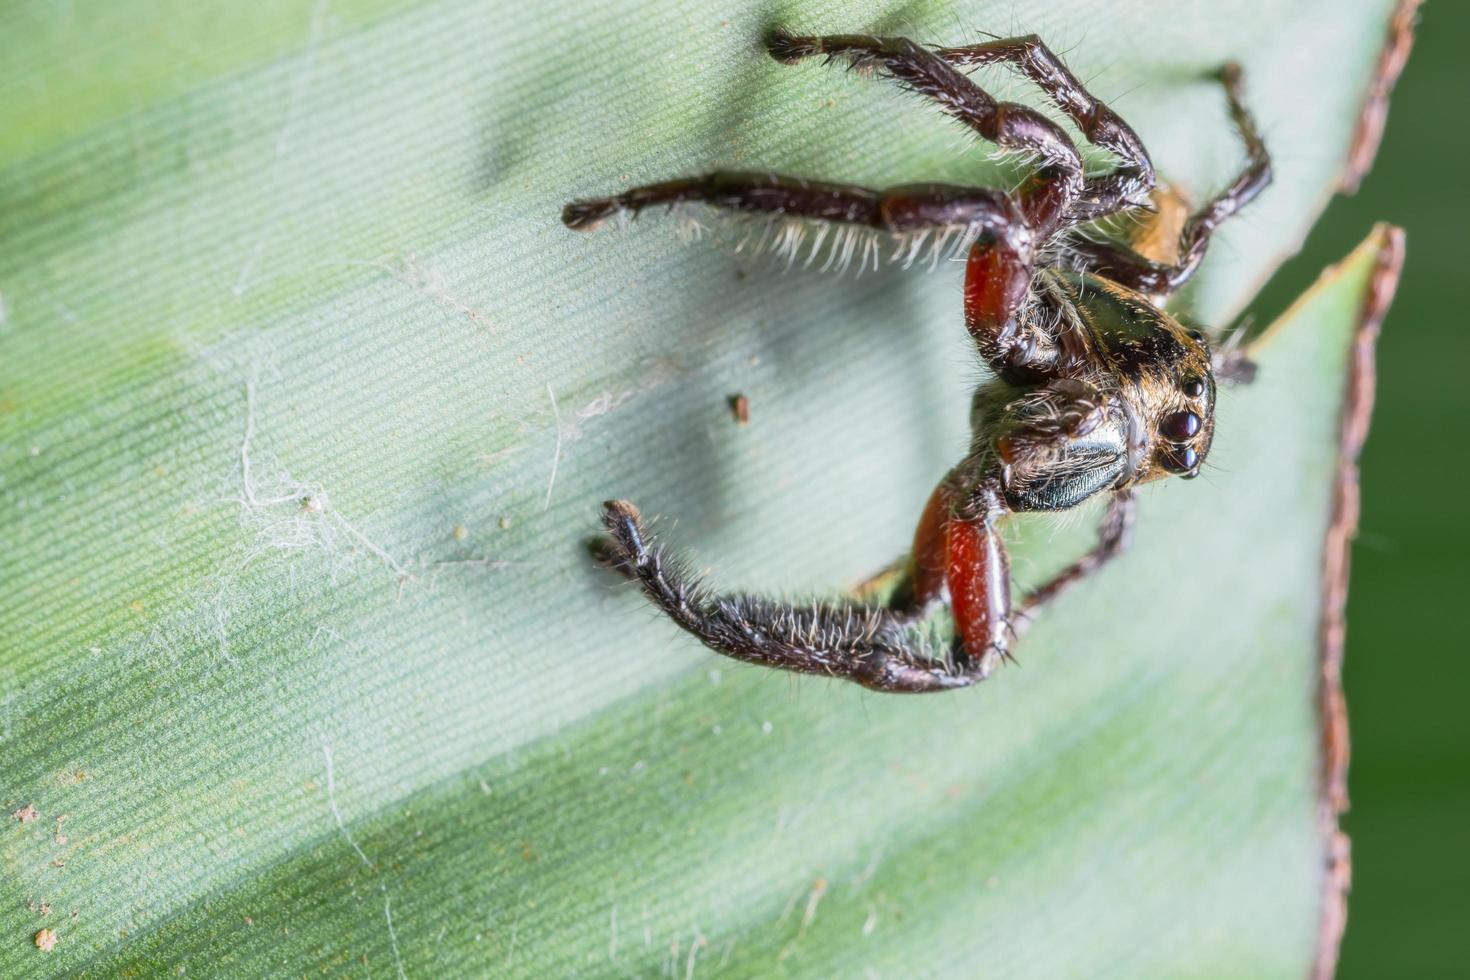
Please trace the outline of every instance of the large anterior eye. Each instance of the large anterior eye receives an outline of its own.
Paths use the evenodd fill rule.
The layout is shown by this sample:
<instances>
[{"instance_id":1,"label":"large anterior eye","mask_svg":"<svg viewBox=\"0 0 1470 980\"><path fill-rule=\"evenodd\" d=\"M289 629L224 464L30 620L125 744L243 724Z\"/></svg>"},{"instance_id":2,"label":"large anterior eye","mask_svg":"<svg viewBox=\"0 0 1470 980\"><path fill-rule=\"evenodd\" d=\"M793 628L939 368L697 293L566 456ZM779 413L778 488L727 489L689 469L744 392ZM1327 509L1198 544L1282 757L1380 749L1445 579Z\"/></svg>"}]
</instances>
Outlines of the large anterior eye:
<instances>
[{"instance_id":1,"label":"large anterior eye","mask_svg":"<svg viewBox=\"0 0 1470 980\"><path fill-rule=\"evenodd\" d=\"M1168 439L1173 442L1180 443L1185 442L1199 432L1202 424L1200 417L1192 411L1185 410L1171 414L1165 417L1160 424L1160 432Z\"/></svg>"}]
</instances>

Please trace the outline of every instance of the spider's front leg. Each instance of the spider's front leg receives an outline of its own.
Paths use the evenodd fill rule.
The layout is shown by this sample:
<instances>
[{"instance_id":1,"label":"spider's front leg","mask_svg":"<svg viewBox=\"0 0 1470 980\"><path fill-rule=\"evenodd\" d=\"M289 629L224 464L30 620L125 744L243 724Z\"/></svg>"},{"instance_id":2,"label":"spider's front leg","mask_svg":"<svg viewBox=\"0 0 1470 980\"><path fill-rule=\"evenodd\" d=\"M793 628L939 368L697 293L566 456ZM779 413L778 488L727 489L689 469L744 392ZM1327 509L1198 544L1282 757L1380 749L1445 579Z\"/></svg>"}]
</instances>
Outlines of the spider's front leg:
<instances>
[{"instance_id":1,"label":"spider's front leg","mask_svg":"<svg viewBox=\"0 0 1470 980\"><path fill-rule=\"evenodd\" d=\"M917 529L904 600L919 609L946 595L950 601L957 634L966 656L955 660L975 666L987 673L996 656L1009 657L1009 641L1019 639L1040 609L1120 555L1129 545L1136 509L1134 496L1126 490L1111 495L1094 547L1013 604L1011 600L1009 559L997 525L1009 513L994 482L985 482L977 491L959 492L953 475L934 492Z\"/></svg>"},{"instance_id":2,"label":"spider's front leg","mask_svg":"<svg viewBox=\"0 0 1470 980\"><path fill-rule=\"evenodd\" d=\"M606 503L603 520L609 535L602 559L638 582L646 596L680 626L715 651L738 660L784 670L849 679L873 690L901 693L925 693L967 686L986 677L994 657L970 658L959 643L951 651L934 650L927 635L901 613L851 602L789 604L747 594L716 594L704 588L679 560L671 557L651 539L635 507L624 500ZM959 549L980 542L955 534ZM975 587L960 586L964 596L977 595Z\"/></svg>"},{"instance_id":3,"label":"spider's front leg","mask_svg":"<svg viewBox=\"0 0 1470 980\"><path fill-rule=\"evenodd\" d=\"M923 606L947 594L954 621L957 640L963 651L962 665L982 677L990 671L997 656L1006 656L1011 609L1009 559L997 525L1008 512L996 483L990 480L967 492L962 489L959 469L935 489L916 529L911 562L912 601Z\"/></svg>"}]
</instances>

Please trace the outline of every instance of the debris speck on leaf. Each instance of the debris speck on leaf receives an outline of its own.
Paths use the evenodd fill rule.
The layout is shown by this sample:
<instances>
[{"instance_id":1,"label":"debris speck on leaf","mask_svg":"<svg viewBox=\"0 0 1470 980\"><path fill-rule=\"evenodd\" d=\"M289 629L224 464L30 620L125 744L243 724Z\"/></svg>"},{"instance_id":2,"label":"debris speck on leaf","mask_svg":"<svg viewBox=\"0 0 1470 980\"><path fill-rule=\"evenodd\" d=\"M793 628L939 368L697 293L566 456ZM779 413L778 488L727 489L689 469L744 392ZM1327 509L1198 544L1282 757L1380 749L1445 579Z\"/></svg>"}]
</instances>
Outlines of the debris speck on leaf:
<instances>
[{"instance_id":1,"label":"debris speck on leaf","mask_svg":"<svg viewBox=\"0 0 1470 980\"><path fill-rule=\"evenodd\" d=\"M12 813L12 817L22 824L29 823L38 819L40 815L33 805L29 804Z\"/></svg>"},{"instance_id":2,"label":"debris speck on leaf","mask_svg":"<svg viewBox=\"0 0 1470 980\"><path fill-rule=\"evenodd\" d=\"M748 424L750 420L749 399L743 394L737 394L730 397L729 401L732 412L737 422L742 425Z\"/></svg>"},{"instance_id":3,"label":"debris speck on leaf","mask_svg":"<svg viewBox=\"0 0 1470 980\"><path fill-rule=\"evenodd\" d=\"M43 928L36 933L34 937L34 943L37 948L43 952L49 952L54 948L57 942L57 935L53 929L49 928Z\"/></svg>"}]
</instances>

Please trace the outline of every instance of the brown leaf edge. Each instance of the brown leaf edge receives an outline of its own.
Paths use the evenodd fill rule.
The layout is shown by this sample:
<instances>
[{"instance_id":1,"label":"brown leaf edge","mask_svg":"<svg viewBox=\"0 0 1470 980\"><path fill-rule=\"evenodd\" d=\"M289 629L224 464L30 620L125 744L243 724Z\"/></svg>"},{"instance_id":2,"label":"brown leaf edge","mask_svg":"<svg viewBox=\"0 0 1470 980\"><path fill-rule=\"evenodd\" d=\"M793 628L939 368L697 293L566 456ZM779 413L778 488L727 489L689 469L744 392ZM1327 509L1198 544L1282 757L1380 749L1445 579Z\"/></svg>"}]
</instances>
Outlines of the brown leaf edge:
<instances>
[{"instance_id":1,"label":"brown leaf edge","mask_svg":"<svg viewBox=\"0 0 1470 980\"><path fill-rule=\"evenodd\" d=\"M1380 145L1388 116L1390 94L1405 66L1412 48L1418 11L1424 0L1400 0L1390 17L1385 41L1369 83L1344 163L1335 185L1328 185L1315 205L1312 220L1294 241L1286 245L1245 295L1256 296L1285 261L1301 251L1308 233L1337 193L1353 194L1372 167Z\"/></svg>"},{"instance_id":2,"label":"brown leaf edge","mask_svg":"<svg viewBox=\"0 0 1470 980\"><path fill-rule=\"evenodd\" d=\"M1346 165L1339 184L1339 191L1348 194L1355 193L1374 162L1382 139L1387 119L1391 92L1405 66L1414 42L1414 31L1421 0L1400 0L1390 19L1388 34L1378 60L1353 136Z\"/></svg>"},{"instance_id":3,"label":"brown leaf edge","mask_svg":"<svg viewBox=\"0 0 1470 980\"><path fill-rule=\"evenodd\" d=\"M1350 352L1347 387L1340 420L1337 466L1333 485L1331 519L1324 541L1322 592L1319 625L1319 671L1317 696L1321 739L1319 821L1325 846L1324 879L1317 947L1312 974L1313 980L1330 980L1335 974L1347 917L1347 898L1351 883L1350 840L1340 827L1340 817L1349 807L1347 787L1349 737L1346 707L1341 681L1346 627L1345 610L1349 580L1351 543L1357 531L1360 510L1359 457L1369 429L1374 400L1376 342L1399 281L1405 254L1405 236L1402 228L1380 223L1360 249L1373 248L1377 252ZM1324 278L1332 275L1342 264L1324 273Z\"/></svg>"}]
</instances>

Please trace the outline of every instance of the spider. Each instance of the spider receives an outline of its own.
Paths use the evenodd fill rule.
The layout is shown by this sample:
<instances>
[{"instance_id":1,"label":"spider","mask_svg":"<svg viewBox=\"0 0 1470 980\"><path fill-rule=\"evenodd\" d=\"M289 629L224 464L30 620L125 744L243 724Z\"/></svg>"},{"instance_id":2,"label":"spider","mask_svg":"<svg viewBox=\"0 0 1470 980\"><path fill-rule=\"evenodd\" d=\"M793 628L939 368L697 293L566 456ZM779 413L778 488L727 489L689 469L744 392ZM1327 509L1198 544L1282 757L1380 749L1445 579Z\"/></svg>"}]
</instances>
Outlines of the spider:
<instances>
[{"instance_id":1,"label":"spider","mask_svg":"<svg viewBox=\"0 0 1470 980\"><path fill-rule=\"evenodd\" d=\"M1231 185L1183 221L1172 250L1148 257L1125 244L1076 234L1077 227L1121 212L1164 211L1151 160L1137 135L1114 111L1091 95L1036 35L935 50L903 38L843 35L801 37L778 31L767 37L768 52L783 64L822 54L892 78L1004 150L1027 153L1039 163L1014 193L976 187L916 183L882 190L761 173L724 172L637 187L612 197L571 202L561 215L568 228L583 230L654 205L693 202L771 218L863 227L909 240L958 232L968 248L964 286L965 324L989 373L972 397L970 450L936 488L919 521L911 554L889 575L896 583L880 606L859 598L796 605L755 595L714 593L652 539L631 502L605 503L602 560L640 584L642 591L678 625L721 654L772 668L844 678L880 692L932 692L968 686L987 677L1036 610L1124 550L1134 518L1134 487L1171 475L1196 477L1212 443L1217 378L1248 377L1249 363L1188 328L1160 307L1198 268L1212 233L1271 182L1270 159L1241 95L1241 69L1231 62L1217 72L1249 162ZM1013 513L1064 510L1104 493L1109 499L1094 548L1014 604L1007 555L998 528ZM1059 125L1028 106L993 99L960 69L999 63L1009 64L1034 82L1088 140L1119 158L1111 172L1088 175L1076 145ZM951 640L924 626L932 611L947 601L955 623Z\"/></svg>"}]
</instances>

